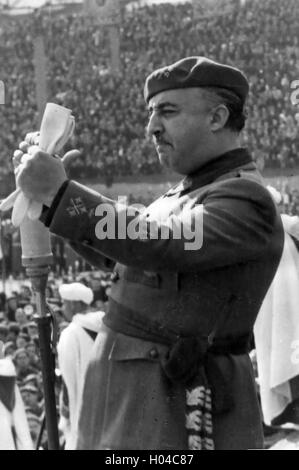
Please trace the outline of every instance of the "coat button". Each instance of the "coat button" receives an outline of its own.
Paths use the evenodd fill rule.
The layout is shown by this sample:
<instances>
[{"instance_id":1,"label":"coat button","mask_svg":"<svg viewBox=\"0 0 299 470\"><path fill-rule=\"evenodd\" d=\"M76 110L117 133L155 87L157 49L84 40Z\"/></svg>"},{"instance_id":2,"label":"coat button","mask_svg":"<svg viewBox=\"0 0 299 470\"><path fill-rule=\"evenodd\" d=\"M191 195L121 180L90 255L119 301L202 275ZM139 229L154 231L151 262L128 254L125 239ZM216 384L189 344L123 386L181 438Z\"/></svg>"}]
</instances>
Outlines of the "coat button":
<instances>
[{"instance_id":1,"label":"coat button","mask_svg":"<svg viewBox=\"0 0 299 470\"><path fill-rule=\"evenodd\" d=\"M120 277L118 271L117 273L116 271L112 273L110 278L111 282L116 282L118 281Z\"/></svg>"},{"instance_id":2,"label":"coat button","mask_svg":"<svg viewBox=\"0 0 299 470\"><path fill-rule=\"evenodd\" d=\"M149 352L149 356L151 359L155 359L159 357L159 353L156 348L152 348Z\"/></svg>"}]
</instances>

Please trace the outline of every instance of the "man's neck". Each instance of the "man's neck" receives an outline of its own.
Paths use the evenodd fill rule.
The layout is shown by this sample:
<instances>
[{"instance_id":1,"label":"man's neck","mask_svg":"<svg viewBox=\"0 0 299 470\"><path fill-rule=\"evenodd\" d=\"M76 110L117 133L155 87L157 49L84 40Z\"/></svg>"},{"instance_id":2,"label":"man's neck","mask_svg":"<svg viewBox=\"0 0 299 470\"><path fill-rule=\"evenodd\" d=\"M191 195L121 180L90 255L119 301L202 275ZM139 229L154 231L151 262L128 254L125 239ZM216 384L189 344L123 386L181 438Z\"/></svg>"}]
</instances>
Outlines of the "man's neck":
<instances>
[{"instance_id":1,"label":"man's neck","mask_svg":"<svg viewBox=\"0 0 299 470\"><path fill-rule=\"evenodd\" d=\"M213 149L213 156L214 154L216 159L218 156L241 147L240 138L238 135L233 135L233 137L230 133L230 135L224 137L220 140L215 145Z\"/></svg>"}]
</instances>

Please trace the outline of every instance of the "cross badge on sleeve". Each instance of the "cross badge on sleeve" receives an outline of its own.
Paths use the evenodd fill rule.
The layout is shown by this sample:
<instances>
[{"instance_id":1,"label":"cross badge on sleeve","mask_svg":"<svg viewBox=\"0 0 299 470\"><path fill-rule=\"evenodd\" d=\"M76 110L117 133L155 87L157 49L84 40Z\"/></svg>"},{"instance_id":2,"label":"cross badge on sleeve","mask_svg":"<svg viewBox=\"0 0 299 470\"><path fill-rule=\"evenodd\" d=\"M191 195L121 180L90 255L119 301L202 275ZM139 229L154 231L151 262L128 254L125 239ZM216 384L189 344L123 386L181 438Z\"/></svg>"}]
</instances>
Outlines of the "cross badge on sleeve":
<instances>
[{"instance_id":1,"label":"cross badge on sleeve","mask_svg":"<svg viewBox=\"0 0 299 470\"><path fill-rule=\"evenodd\" d=\"M70 201L71 205L68 207L66 209L70 216L72 217L80 215L84 213L87 213L87 209L84 204L81 197L76 197L78 198L71 198Z\"/></svg>"}]
</instances>

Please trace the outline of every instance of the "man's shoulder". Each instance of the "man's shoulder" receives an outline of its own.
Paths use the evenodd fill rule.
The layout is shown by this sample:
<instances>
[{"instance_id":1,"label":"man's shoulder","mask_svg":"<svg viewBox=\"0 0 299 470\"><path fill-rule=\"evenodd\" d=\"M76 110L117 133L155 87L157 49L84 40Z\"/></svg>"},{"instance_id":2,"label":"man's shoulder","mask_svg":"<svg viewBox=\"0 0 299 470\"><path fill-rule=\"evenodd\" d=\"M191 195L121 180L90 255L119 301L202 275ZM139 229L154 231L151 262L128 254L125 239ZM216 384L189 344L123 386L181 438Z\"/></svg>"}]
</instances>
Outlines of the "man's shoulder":
<instances>
[{"instance_id":1,"label":"man's shoulder","mask_svg":"<svg viewBox=\"0 0 299 470\"><path fill-rule=\"evenodd\" d=\"M58 344L62 345L60 344L67 342L76 342L78 337L82 332L82 328L74 322L72 320L62 331L60 334L59 340Z\"/></svg>"},{"instance_id":2,"label":"man's shoulder","mask_svg":"<svg viewBox=\"0 0 299 470\"><path fill-rule=\"evenodd\" d=\"M256 174L240 174L237 176L231 176L215 181L206 188L203 194L199 197L199 201L206 207L210 206L216 209L222 209L235 214L242 214L242 219L255 217L264 221L271 225L278 223L279 215L278 209L269 191L261 179L258 178Z\"/></svg>"},{"instance_id":3,"label":"man's shoulder","mask_svg":"<svg viewBox=\"0 0 299 470\"><path fill-rule=\"evenodd\" d=\"M266 186L262 177L257 171L244 171L241 169L221 176L208 184L191 191L187 194L188 198L197 200L204 203L206 200L215 198L231 200L236 199L246 200L252 202L259 201L274 208L275 204L269 191Z\"/></svg>"},{"instance_id":4,"label":"man's shoulder","mask_svg":"<svg viewBox=\"0 0 299 470\"><path fill-rule=\"evenodd\" d=\"M235 175L229 175L225 178L221 178L211 183L207 189L207 194L222 192L224 196L247 198L250 200L262 200L272 206L275 205L271 195L258 172L243 172L241 171Z\"/></svg>"}]
</instances>

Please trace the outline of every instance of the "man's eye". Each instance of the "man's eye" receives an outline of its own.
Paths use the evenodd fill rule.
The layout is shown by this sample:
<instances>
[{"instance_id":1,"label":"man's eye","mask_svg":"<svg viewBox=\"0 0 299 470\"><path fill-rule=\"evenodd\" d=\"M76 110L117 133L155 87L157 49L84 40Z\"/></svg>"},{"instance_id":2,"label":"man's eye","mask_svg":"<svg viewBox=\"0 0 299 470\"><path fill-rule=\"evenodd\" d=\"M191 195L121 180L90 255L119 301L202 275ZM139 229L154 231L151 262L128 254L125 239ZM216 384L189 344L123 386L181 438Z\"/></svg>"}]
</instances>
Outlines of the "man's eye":
<instances>
[{"instance_id":1,"label":"man's eye","mask_svg":"<svg viewBox=\"0 0 299 470\"><path fill-rule=\"evenodd\" d=\"M174 114L175 112L175 110L171 109L164 109L161 113L161 114L166 115Z\"/></svg>"},{"instance_id":2,"label":"man's eye","mask_svg":"<svg viewBox=\"0 0 299 470\"><path fill-rule=\"evenodd\" d=\"M173 114L177 111L173 109L162 109L160 110L148 110L148 118L150 119L155 112L157 115L158 116L168 116Z\"/></svg>"}]
</instances>

